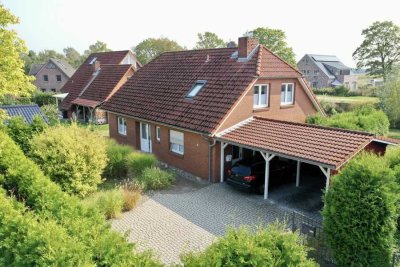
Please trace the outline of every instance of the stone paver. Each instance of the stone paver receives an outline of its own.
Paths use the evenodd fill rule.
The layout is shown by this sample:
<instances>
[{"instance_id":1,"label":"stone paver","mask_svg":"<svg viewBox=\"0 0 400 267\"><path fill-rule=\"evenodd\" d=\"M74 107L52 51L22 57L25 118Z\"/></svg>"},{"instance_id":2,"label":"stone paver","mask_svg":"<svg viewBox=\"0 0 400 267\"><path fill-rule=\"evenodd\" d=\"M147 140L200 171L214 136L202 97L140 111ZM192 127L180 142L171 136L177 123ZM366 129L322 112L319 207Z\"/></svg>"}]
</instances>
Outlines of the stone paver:
<instances>
[{"instance_id":1,"label":"stone paver","mask_svg":"<svg viewBox=\"0 0 400 267\"><path fill-rule=\"evenodd\" d=\"M158 192L144 200L137 208L124 214L121 218L112 221L112 227L116 230L122 232L129 231L129 240L137 244L139 249L153 249L165 264L179 263L179 255L184 251L201 250L210 245L215 238L224 234L228 226L235 227L242 225L248 225L254 227L286 218L286 208L278 206L268 201L264 201L262 197L237 191L225 184L214 184L204 187L199 187L194 190L185 190L181 192Z\"/></svg>"}]
</instances>

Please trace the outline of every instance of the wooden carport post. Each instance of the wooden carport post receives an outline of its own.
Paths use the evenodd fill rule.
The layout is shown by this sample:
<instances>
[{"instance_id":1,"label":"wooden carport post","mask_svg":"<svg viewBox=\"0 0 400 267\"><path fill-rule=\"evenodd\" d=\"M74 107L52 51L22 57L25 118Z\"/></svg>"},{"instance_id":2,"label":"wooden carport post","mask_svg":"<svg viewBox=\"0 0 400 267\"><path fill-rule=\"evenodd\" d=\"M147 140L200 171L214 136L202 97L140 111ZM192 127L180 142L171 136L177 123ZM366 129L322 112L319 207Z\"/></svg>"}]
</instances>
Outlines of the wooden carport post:
<instances>
[{"instance_id":1,"label":"wooden carport post","mask_svg":"<svg viewBox=\"0 0 400 267\"><path fill-rule=\"evenodd\" d=\"M264 199L268 199L268 195L269 179L269 168L270 162L275 156L274 154L270 154L265 152L260 151L261 154L264 158L266 162L265 171L265 176L264 193Z\"/></svg>"},{"instance_id":2,"label":"wooden carport post","mask_svg":"<svg viewBox=\"0 0 400 267\"><path fill-rule=\"evenodd\" d=\"M296 187L299 187L300 175L300 167L301 163L298 159L297 164L296 179Z\"/></svg>"},{"instance_id":3,"label":"wooden carport post","mask_svg":"<svg viewBox=\"0 0 400 267\"><path fill-rule=\"evenodd\" d=\"M224 142L221 141L220 156L221 157L220 160L220 182L222 183L224 180L224 151L226 147L228 144Z\"/></svg>"},{"instance_id":4,"label":"wooden carport post","mask_svg":"<svg viewBox=\"0 0 400 267\"><path fill-rule=\"evenodd\" d=\"M327 192L329 188L330 181L331 169L329 168L325 168L321 166L319 166L319 167L325 176L326 178L326 188L325 186L326 192Z\"/></svg>"}]
</instances>

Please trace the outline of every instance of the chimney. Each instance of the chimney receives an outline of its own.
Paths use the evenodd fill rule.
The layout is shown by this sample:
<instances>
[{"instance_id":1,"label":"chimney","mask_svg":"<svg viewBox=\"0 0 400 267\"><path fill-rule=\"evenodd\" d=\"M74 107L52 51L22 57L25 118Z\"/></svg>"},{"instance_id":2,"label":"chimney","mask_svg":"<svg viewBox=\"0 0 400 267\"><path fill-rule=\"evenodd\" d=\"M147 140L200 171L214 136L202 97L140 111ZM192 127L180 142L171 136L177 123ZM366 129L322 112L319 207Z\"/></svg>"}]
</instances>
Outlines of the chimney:
<instances>
[{"instance_id":1,"label":"chimney","mask_svg":"<svg viewBox=\"0 0 400 267\"><path fill-rule=\"evenodd\" d=\"M247 58L251 51L253 51L254 47L255 49L259 43L259 41L257 38L251 37L239 37L238 44L238 57L241 58Z\"/></svg>"},{"instance_id":2,"label":"chimney","mask_svg":"<svg viewBox=\"0 0 400 267\"><path fill-rule=\"evenodd\" d=\"M93 69L93 72L95 72L99 70L100 70L100 61L96 60L92 65Z\"/></svg>"}]
</instances>

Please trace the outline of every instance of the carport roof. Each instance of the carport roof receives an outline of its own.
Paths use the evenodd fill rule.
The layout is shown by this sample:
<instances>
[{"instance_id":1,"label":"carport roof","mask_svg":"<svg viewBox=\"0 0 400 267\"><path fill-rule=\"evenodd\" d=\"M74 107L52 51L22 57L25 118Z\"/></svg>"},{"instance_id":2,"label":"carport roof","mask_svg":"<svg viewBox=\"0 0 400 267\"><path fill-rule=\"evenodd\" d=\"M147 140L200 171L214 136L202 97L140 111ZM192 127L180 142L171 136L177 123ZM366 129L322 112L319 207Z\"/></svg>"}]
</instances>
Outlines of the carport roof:
<instances>
[{"instance_id":1,"label":"carport roof","mask_svg":"<svg viewBox=\"0 0 400 267\"><path fill-rule=\"evenodd\" d=\"M314 125L269 119L258 117L252 117L216 135L217 140L261 151L318 165L333 169L337 169L372 142L381 142L375 135L368 133ZM389 142L382 142L387 144Z\"/></svg>"}]
</instances>

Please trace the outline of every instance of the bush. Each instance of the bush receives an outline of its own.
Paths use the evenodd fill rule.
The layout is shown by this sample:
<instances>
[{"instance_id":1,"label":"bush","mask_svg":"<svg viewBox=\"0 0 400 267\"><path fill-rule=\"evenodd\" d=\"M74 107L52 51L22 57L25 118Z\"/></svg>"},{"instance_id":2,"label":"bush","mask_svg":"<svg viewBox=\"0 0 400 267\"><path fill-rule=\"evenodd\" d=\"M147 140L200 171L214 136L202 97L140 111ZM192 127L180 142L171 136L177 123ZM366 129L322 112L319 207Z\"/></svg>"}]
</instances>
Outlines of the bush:
<instances>
[{"instance_id":1,"label":"bush","mask_svg":"<svg viewBox=\"0 0 400 267\"><path fill-rule=\"evenodd\" d=\"M91 251L81 242L70 236L64 228L51 219L41 219L12 198L7 197L4 190L0 188L0 266L93 266L94 264L91 259L92 255Z\"/></svg>"},{"instance_id":2,"label":"bush","mask_svg":"<svg viewBox=\"0 0 400 267\"><path fill-rule=\"evenodd\" d=\"M129 169L129 172L134 176L140 176L146 168L150 168L155 166L157 162L156 157L152 154L147 154L138 152L134 152L134 153L129 154L127 158L127 165Z\"/></svg>"},{"instance_id":3,"label":"bush","mask_svg":"<svg viewBox=\"0 0 400 267\"><path fill-rule=\"evenodd\" d=\"M335 95L335 88L331 87L326 87L328 88L317 88L319 89L314 88L313 91L315 94L320 95Z\"/></svg>"},{"instance_id":4,"label":"bush","mask_svg":"<svg viewBox=\"0 0 400 267\"><path fill-rule=\"evenodd\" d=\"M121 186L122 193L123 191L124 200L123 211L129 211L136 207L141 197L141 189L140 191L137 187L126 185L122 187Z\"/></svg>"},{"instance_id":5,"label":"bush","mask_svg":"<svg viewBox=\"0 0 400 267\"><path fill-rule=\"evenodd\" d=\"M243 227L237 230L229 229L226 235L220 238L210 246L203 252L195 253L189 253L180 257L183 263L186 267L207 266L224 266L228 267L232 266L274 266L278 267L291 266L298 266L302 267L311 266L318 266L315 262L307 258L307 253L309 249L303 245L298 234L285 229L282 225L277 224L273 224L264 229L259 229L254 233Z\"/></svg>"},{"instance_id":6,"label":"bush","mask_svg":"<svg viewBox=\"0 0 400 267\"><path fill-rule=\"evenodd\" d=\"M107 145L107 151L106 149L108 161L106 166L104 170L104 176L110 179L121 179L126 178L128 171L127 159L129 154L133 153L133 149L130 146L117 144L114 140L108 138Z\"/></svg>"},{"instance_id":7,"label":"bush","mask_svg":"<svg viewBox=\"0 0 400 267\"><path fill-rule=\"evenodd\" d=\"M45 105L56 105L56 101L55 97L52 96L55 94L43 92L37 91L32 95L31 100L32 102L37 104L40 108L41 107Z\"/></svg>"},{"instance_id":8,"label":"bush","mask_svg":"<svg viewBox=\"0 0 400 267\"><path fill-rule=\"evenodd\" d=\"M144 191L150 190L154 190L163 189L169 187L175 180L175 174L169 171L162 170L158 167L152 167L148 168L145 168L140 176L136 177L136 179L138 183Z\"/></svg>"},{"instance_id":9,"label":"bush","mask_svg":"<svg viewBox=\"0 0 400 267\"><path fill-rule=\"evenodd\" d=\"M55 127L49 128L39 135L34 136L31 142L31 149L30 156L53 181L59 184L66 192L76 194L82 197L96 190L98 185L101 181L101 175L106 165L107 160L106 155L106 147L105 140L94 132L74 125L69 126L61 125Z\"/></svg>"},{"instance_id":10,"label":"bush","mask_svg":"<svg viewBox=\"0 0 400 267\"><path fill-rule=\"evenodd\" d=\"M308 123L340 128L354 130L364 131L372 133L379 135L386 135L389 131L389 122L387 117L383 111L374 109L372 106L367 105L357 108L350 112L346 112L333 115L330 117L324 117L319 114L313 115L308 117L306 121Z\"/></svg>"},{"instance_id":11,"label":"bush","mask_svg":"<svg viewBox=\"0 0 400 267\"><path fill-rule=\"evenodd\" d=\"M49 124L51 125L55 125L59 123L59 115L60 111L58 109L56 105L52 104L47 104L49 105L44 105L40 108L43 113L48 120Z\"/></svg>"},{"instance_id":12,"label":"bush","mask_svg":"<svg viewBox=\"0 0 400 267\"><path fill-rule=\"evenodd\" d=\"M84 207L78 199L63 192L59 186L52 182L43 173L36 164L26 158L18 146L5 134L0 131L0 182L6 190L14 193L19 200L23 200L27 207L41 218L48 220L53 220L58 224L63 226L72 237L81 242L90 249L92 255L92 259L97 266L162 266L157 261L153 260L151 254L135 252L133 244L128 244L124 238L115 232L111 231L110 226L104 222L104 218L96 210Z\"/></svg>"},{"instance_id":13,"label":"bush","mask_svg":"<svg viewBox=\"0 0 400 267\"><path fill-rule=\"evenodd\" d=\"M124 196L122 191L117 189L112 190L104 191L97 192L88 198L84 200L84 204L98 209L102 213L103 213L107 220L108 219L115 218L119 217L123 209L124 205Z\"/></svg>"},{"instance_id":14,"label":"bush","mask_svg":"<svg viewBox=\"0 0 400 267\"><path fill-rule=\"evenodd\" d=\"M396 206L398 199L394 173L389 167L384 158L369 154L362 154L348 163L346 167L337 175L333 177L329 191L325 195L324 199L325 205L323 211L324 220L323 224L329 245L333 251L334 257L339 266L389 266L391 259L397 217Z\"/></svg>"}]
</instances>

